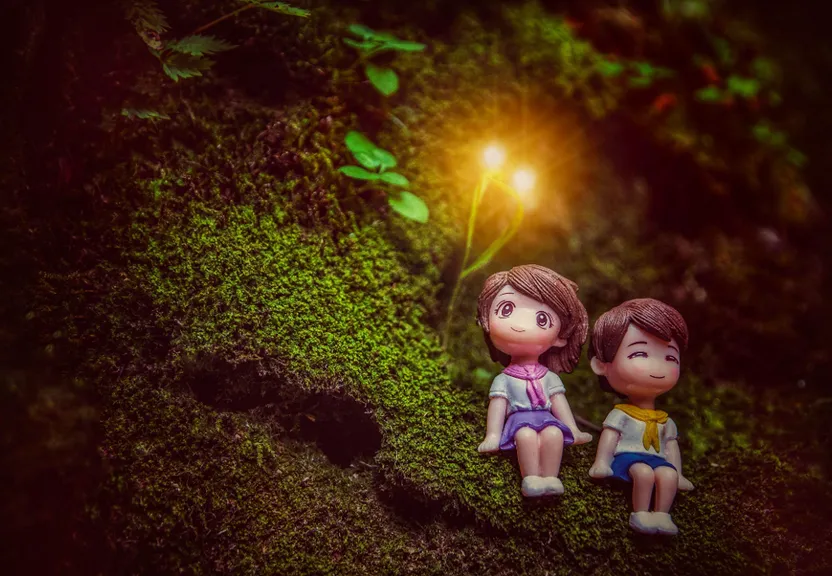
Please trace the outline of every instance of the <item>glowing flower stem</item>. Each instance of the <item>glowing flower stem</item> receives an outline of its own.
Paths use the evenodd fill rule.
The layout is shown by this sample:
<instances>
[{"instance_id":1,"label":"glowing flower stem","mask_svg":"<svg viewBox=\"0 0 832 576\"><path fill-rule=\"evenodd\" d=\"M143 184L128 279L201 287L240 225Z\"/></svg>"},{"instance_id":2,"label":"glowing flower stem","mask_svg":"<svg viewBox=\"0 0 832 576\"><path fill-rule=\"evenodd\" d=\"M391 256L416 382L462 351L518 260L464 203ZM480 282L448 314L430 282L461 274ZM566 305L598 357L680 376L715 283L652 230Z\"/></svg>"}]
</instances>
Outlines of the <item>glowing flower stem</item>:
<instances>
[{"instance_id":1,"label":"glowing flower stem","mask_svg":"<svg viewBox=\"0 0 832 576\"><path fill-rule=\"evenodd\" d=\"M486 171L482 176L478 185L473 194L472 203L469 218L465 248L461 266L464 268L469 258L472 245L474 229L476 221L477 212L489 180L489 175ZM449 334L450 324L461 287L461 283L463 277L461 273L457 278L450 300L446 321L445 329L443 333L443 347L446 347Z\"/></svg>"},{"instance_id":2,"label":"glowing flower stem","mask_svg":"<svg viewBox=\"0 0 832 576\"><path fill-rule=\"evenodd\" d=\"M514 215L509 226L504 233L493 242L476 260L473 264L463 270L460 276L460 280L483 267L487 264L518 231L524 215L524 209L522 200L517 192L510 186L496 179L490 179L491 182L501 188L515 198L517 204Z\"/></svg>"},{"instance_id":3,"label":"glowing flower stem","mask_svg":"<svg viewBox=\"0 0 832 576\"><path fill-rule=\"evenodd\" d=\"M463 269L455 283L449 305L442 342L443 347L447 347L451 321L463 280L472 273L487 265L494 256L518 231L524 215L524 210L521 197L512 187L496 179L491 177L490 173L485 173L481 179L473 198L467 233L465 250L462 263ZM465 267L469 257L472 244L474 229L478 207L489 183L493 183L514 197L517 202L515 213L506 231L499 237L469 266Z\"/></svg>"}]
</instances>

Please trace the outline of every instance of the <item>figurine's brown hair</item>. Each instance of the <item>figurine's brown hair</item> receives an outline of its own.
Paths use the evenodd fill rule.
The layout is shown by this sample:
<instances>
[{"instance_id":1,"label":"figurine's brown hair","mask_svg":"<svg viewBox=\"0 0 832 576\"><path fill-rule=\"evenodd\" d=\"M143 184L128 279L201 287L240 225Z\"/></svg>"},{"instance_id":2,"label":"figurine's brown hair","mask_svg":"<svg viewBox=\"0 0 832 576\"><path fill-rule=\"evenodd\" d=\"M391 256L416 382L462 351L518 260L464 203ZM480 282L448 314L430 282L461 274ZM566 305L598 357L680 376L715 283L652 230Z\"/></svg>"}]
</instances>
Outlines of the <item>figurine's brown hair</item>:
<instances>
[{"instance_id":1,"label":"figurine's brown hair","mask_svg":"<svg viewBox=\"0 0 832 576\"><path fill-rule=\"evenodd\" d=\"M581 348L587 337L589 324L586 310L577 297L577 284L549 269L538 265L521 265L506 271L495 273L488 278L478 299L478 324L482 327L485 340L493 360L505 366L510 365L511 357L495 347L489 335L490 309L494 299L503 287L510 285L520 293L545 304L555 311L561 322L559 337L567 341L566 345L560 348L553 347L540 356L539 361L553 372L560 373L570 373L579 361Z\"/></svg>"},{"instance_id":2,"label":"figurine's brown hair","mask_svg":"<svg viewBox=\"0 0 832 576\"><path fill-rule=\"evenodd\" d=\"M601 315L594 324L588 355L590 359L597 356L601 362L612 362L631 323L665 341L675 339L683 351L687 347L689 335L687 326L681 314L674 308L658 300L650 298L642 298L627 301ZM602 390L613 391L605 377L601 376L600 379Z\"/></svg>"}]
</instances>

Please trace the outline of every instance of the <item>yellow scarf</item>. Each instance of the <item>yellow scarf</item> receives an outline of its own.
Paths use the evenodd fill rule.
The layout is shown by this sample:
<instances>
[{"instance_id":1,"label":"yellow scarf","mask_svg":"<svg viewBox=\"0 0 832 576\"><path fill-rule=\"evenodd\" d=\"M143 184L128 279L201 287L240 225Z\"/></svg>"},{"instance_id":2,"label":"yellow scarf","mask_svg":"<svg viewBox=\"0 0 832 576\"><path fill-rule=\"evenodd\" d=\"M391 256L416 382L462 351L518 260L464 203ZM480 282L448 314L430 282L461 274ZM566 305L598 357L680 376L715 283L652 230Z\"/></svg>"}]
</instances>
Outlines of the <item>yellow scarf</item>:
<instances>
[{"instance_id":1,"label":"yellow scarf","mask_svg":"<svg viewBox=\"0 0 832 576\"><path fill-rule=\"evenodd\" d=\"M643 437L643 446L647 451L652 446L655 448L656 452L660 452L660 447L658 427L658 423L665 424L668 419L668 415L665 411L644 409L638 407L630 404L619 404L614 406L629 416L635 419L647 423Z\"/></svg>"}]
</instances>

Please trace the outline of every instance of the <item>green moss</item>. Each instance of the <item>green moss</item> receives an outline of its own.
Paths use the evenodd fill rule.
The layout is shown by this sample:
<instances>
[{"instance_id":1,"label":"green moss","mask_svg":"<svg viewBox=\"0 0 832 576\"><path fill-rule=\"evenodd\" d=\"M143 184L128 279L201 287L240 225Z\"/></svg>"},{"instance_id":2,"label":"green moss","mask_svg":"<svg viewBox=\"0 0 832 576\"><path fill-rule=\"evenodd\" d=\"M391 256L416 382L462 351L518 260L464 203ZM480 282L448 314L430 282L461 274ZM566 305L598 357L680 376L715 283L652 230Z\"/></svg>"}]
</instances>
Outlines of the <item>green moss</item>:
<instances>
[{"instance_id":1,"label":"green moss","mask_svg":"<svg viewBox=\"0 0 832 576\"><path fill-rule=\"evenodd\" d=\"M485 418L483 405L472 406L467 392L455 389L442 367L445 361L434 333L422 323L433 286L408 272L378 227L367 226L339 240L285 222L285 213L259 214L248 206L235 206L213 215L194 210L153 228L147 239L148 248L129 271L133 281L147 290L171 343L167 362L185 372L188 359L211 356L230 367L253 363L266 381L260 389L293 387L325 393L345 393L370 408L383 437L378 459L388 481L401 485L418 500L434 502L449 510L461 505L480 519L539 543L554 536L562 543L551 555L589 572L600 567L592 551L603 550L612 564L638 566L642 570L686 556L699 558L694 571L737 572L749 559L735 551L767 535L742 528L750 519L735 509L759 510L771 495L750 495L746 489L765 476L766 460L746 458L748 469L734 485L711 488L724 471L706 466L700 453L686 460L688 473L700 487L693 494L680 496L673 512L686 537L677 539L672 547L648 546L632 539L626 520L630 509L622 492L592 485L585 475L593 458L592 447L570 448L562 474L568 493L552 506L531 506L520 496L517 471L506 458L484 458L475 452ZM723 436L725 418L735 414L723 408L718 413L703 405L705 420L693 433L715 438ZM267 445L243 442L240 453L257 464L270 456ZM682 424L700 408L696 404L677 417ZM765 549L755 548L761 568L769 559ZM702 390L696 396L703 402L715 400ZM573 398L580 386L571 387Z\"/></svg>"}]
</instances>

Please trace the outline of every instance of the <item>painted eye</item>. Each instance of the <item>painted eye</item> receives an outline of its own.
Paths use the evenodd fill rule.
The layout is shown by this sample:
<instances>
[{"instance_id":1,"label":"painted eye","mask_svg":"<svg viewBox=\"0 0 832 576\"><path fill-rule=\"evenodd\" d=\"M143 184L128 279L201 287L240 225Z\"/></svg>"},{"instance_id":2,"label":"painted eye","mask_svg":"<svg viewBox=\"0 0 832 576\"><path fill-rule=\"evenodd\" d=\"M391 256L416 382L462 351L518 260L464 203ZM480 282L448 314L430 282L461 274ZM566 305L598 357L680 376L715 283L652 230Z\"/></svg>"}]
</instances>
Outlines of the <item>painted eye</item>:
<instances>
[{"instance_id":1,"label":"painted eye","mask_svg":"<svg viewBox=\"0 0 832 576\"><path fill-rule=\"evenodd\" d=\"M536 316L536 322L538 327L543 328L547 328L551 326L551 321L548 314L544 312L538 312Z\"/></svg>"},{"instance_id":2,"label":"painted eye","mask_svg":"<svg viewBox=\"0 0 832 576\"><path fill-rule=\"evenodd\" d=\"M510 302L506 302L499 308L498 312L501 318L505 318L510 316L515 308L514 304Z\"/></svg>"},{"instance_id":3,"label":"painted eye","mask_svg":"<svg viewBox=\"0 0 832 576\"><path fill-rule=\"evenodd\" d=\"M639 357L647 358L648 356L646 352L640 351L636 351L638 352L634 352L628 356L628 359L633 359Z\"/></svg>"},{"instance_id":4,"label":"painted eye","mask_svg":"<svg viewBox=\"0 0 832 576\"><path fill-rule=\"evenodd\" d=\"M669 355L667 356L666 357L666 361L673 362L677 364L680 364L679 360L674 356L670 355Z\"/></svg>"}]
</instances>

